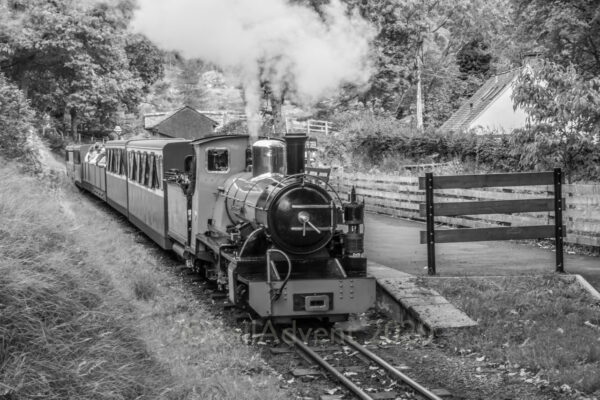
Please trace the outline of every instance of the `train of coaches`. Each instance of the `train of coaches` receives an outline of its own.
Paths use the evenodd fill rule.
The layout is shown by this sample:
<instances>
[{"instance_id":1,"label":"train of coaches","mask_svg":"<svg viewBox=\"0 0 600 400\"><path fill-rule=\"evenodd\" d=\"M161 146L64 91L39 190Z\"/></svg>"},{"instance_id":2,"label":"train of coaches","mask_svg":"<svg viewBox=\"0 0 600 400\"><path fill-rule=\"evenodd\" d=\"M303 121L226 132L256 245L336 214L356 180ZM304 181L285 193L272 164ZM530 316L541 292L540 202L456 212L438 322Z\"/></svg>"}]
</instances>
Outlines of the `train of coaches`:
<instances>
[{"instance_id":1,"label":"train of coaches","mask_svg":"<svg viewBox=\"0 0 600 400\"><path fill-rule=\"evenodd\" d=\"M363 223L364 205L357 201L354 191L343 201L325 178L307 172L305 157L306 135L287 135L282 139L262 139L254 141L246 135L214 135L191 141L182 139L122 140L93 145L69 145L66 150L67 173L75 184L99 197L121 213L162 248L176 252L189 267L203 274L227 292L229 302L241 307L248 307L260 317L285 322L298 318L312 317L332 321L346 320L349 314L364 312L375 303L375 280L367 276L363 245Z\"/></svg>"}]
</instances>

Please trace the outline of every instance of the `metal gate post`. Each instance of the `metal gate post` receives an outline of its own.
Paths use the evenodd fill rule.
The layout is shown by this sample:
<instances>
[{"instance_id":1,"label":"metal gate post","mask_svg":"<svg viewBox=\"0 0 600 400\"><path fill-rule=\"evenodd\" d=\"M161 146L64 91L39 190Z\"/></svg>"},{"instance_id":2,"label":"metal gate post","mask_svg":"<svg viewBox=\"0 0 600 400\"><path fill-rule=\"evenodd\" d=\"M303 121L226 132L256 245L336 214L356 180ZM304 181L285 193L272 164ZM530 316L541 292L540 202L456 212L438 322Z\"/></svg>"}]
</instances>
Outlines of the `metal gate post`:
<instances>
[{"instance_id":1,"label":"metal gate post","mask_svg":"<svg viewBox=\"0 0 600 400\"><path fill-rule=\"evenodd\" d=\"M563 229L563 223L562 212L564 206L562 202L562 173L560 168L554 168L554 205L555 227L556 260L556 273L564 273L563 246L563 238L564 234Z\"/></svg>"},{"instance_id":2,"label":"metal gate post","mask_svg":"<svg viewBox=\"0 0 600 400\"><path fill-rule=\"evenodd\" d=\"M425 173L425 195L426 217L427 239L428 270L429 275L436 275L435 251L434 220L434 202L433 173Z\"/></svg>"}]
</instances>

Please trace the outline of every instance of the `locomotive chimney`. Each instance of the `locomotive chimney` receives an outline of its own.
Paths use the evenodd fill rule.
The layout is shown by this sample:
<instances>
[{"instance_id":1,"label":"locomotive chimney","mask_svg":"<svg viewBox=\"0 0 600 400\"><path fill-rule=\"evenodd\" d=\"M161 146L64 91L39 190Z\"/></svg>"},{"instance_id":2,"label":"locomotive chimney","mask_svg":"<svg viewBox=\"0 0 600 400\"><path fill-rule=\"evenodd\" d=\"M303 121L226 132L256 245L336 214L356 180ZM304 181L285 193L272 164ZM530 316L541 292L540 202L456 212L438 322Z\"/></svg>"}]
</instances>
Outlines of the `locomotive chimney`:
<instances>
[{"instance_id":1,"label":"locomotive chimney","mask_svg":"<svg viewBox=\"0 0 600 400\"><path fill-rule=\"evenodd\" d=\"M287 174L290 175L297 174L305 172L305 147L307 139L307 136L303 134L289 134L289 133L284 136L287 146Z\"/></svg>"}]
</instances>

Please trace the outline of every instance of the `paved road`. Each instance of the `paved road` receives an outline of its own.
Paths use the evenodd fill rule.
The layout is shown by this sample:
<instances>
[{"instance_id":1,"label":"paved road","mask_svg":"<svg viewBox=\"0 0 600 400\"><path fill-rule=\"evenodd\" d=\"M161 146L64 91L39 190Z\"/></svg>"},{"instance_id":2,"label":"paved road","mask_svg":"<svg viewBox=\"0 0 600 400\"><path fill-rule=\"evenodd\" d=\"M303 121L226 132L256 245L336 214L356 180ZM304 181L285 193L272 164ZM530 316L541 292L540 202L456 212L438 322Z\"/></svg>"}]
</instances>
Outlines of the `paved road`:
<instances>
[{"instance_id":1,"label":"paved road","mask_svg":"<svg viewBox=\"0 0 600 400\"><path fill-rule=\"evenodd\" d=\"M447 243L436 245L436 261L438 274L449 276L474 275L512 275L553 272L555 268L555 255L553 251L532 245L501 241L493 242ZM365 224L365 245L367 257L376 262L412 274L427 275L427 255L426 246L419 243L419 231L424 230L425 224L374 214L367 214ZM565 271L580 274L600 291L600 258L565 254Z\"/></svg>"}]
</instances>

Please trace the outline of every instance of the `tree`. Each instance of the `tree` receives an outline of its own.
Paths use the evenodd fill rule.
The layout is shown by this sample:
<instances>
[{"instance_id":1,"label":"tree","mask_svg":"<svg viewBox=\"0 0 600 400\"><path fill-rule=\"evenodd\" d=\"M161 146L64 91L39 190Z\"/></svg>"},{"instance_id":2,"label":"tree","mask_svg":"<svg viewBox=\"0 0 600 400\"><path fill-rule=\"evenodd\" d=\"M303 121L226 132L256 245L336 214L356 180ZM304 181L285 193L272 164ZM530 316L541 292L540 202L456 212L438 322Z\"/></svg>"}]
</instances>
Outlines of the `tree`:
<instances>
[{"instance_id":1,"label":"tree","mask_svg":"<svg viewBox=\"0 0 600 400\"><path fill-rule=\"evenodd\" d=\"M491 66L492 55L489 50L489 46L484 40L482 35L478 35L467 43L457 52L456 61L459 67L459 71L466 76L470 74L474 75L478 75L483 77L487 75Z\"/></svg>"},{"instance_id":2,"label":"tree","mask_svg":"<svg viewBox=\"0 0 600 400\"><path fill-rule=\"evenodd\" d=\"M134 34L126 37L125 51L129 62L129 66L133 73L142 80L144 84L143 89L145 93L148 93L151 86L164 77L164 57L163 52L158 49L152 42L143 35L139 34Z\"/></svg>"},{"instance_id":3,"label":"tree","mask_svg":"<svg viewBox=\"0 0 600 400\"><path fill-rule=\"evenodd\" d=\"M23 156L27 150L26 142L28 133L33 129L34 112L29 105L29 103L23 94L15 85L11 83L0 72L0 153L3 157L14 158Z\"/></svg>"},{"instance_id":4,"label":"tree","mask_svg":"<svg viewBox=\"0 0 600 400\"><path fill-rule=\"evenodd\" d=\"M380 28L374 44L375 72L371 80L371 88L362 96L362 100L393 114L398 118L413 114L416 109L423 110L423 125L428 126L438 126L461 104L461 100L470 95L473 88L480 85L485 76L474 71L461 72L457 66L457 54L466 52L469 44L477 41L483 46L493 43L505 43L504 39L497 40L504 32L510 21L508 17L510 8L506 6L508 0L483 1L479 0L444 2L436 0L419 0L366 2L359 0L346 0L351 7L357 7L363 16ZM503 46L489 46L495 50Z\"/></svg>"},{"instance_id":5,"label":"tree","mask_svg":"<svg viewBox=\"0 0 600 400\"><path fill-rule=\"evenodd\" d=\"M128 59L126 49L128 35L126 29L133 12L132 1L121 0L110 6L104 3L94 3L90 5L72 0L45 1L41 0L12 0L7 23L3 23L0 33L0 70L13 80L28 97L35 108L60 120L70 123L70 131L75 137L79 124L84 123L109 129L114 126L116 113L122 109L134 111L141 98L144 85L143 76L152 81L151 68L142 68L135 58Z\"/></svg>"},{"instance_id":6,"label":"tree","mask_svg":"<svg viewBox=\"0 0 600 400\"><path fill-rule=\"evenodd\" d=\"M530 142L535 154L545 154L544 162L546 166L561 165L565 170L570 181L578 166L585 163L587 155L582 151L600 131L600 78L587 78L577 73L575 65L563 66L551 61L543 60L526 68L521 75L513 93L514 106L522 107L530 117L530 126L527 130L534 136L534 140Z\"/></svg>"},{"instance_id":7,"label":"tree","mask_svg":"<svg viewBox=\"0 0 600 400\"><path fill-rule=\"evenodd\" d=\"M513 0L514 8L514 18L516 27L514 40L525 44L524 50L541 52L543 57L566 67L573 64L578 73L585 77L600 76L600 3L596 0L557 0L553 1L541 0Z\"/></svg>"},{"instance_id":8,"label":"tree","mask_svg":"<svg viewBox=\"0 0 600 400\"><path fill-rule=\"evenodd\" d=\"M177 77L176 86L181 96L181 102L186 105L196 108L203 108L207 96L207 92L200 81L201 74L204 64L201 60L195 59L189 60L181 60L181 70Z\"/></svg>"}]
</instances>

